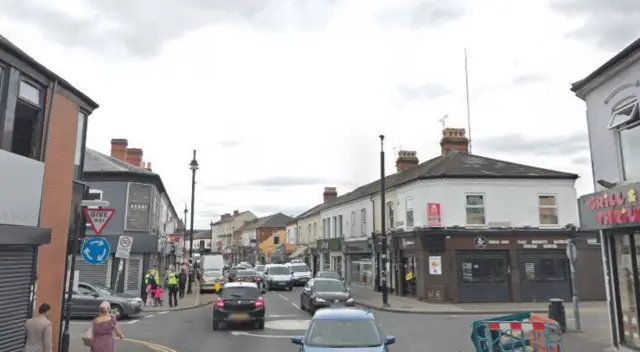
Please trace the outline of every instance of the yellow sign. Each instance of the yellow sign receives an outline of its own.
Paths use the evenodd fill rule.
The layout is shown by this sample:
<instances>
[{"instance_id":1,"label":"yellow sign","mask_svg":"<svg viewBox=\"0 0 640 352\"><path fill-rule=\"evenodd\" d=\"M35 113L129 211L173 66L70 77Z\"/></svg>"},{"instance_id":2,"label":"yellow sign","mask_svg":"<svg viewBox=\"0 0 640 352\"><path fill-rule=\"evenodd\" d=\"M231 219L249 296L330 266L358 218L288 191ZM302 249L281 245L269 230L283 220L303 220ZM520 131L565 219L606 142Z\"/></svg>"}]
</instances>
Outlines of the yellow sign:
<instances>
[{"instance_id":1,"label":"yellow sign","mask_svg":"<svg viewBox=\"0 0 640 352\"><path fill-rule=\"evenodd\" d=\"M412 280L414 278L414 274L411 272L405 274L405 280L408 281Z\"/></svg>"},{"instance_id":2,"label":"yellow sign","mask_svg":"<svg viewBox=\"0 0 640 352\"><path fill-rule=\"evenodd\" d=\"M219 282L216 282L214 288L216 292L220 291L220 289L221 287Z\"/></svg>"}]
</instances>

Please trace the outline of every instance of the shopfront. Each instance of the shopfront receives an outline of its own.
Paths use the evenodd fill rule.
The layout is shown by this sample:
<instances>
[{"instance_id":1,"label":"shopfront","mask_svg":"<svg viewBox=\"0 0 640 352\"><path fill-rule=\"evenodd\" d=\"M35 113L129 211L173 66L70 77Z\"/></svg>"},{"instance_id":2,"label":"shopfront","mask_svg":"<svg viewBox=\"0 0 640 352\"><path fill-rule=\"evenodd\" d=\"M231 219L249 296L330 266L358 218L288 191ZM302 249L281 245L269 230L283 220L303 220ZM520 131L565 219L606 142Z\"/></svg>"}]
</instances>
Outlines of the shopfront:
<instances>
[{"instance_id":1,"label":"shopfront","mask_svg":"<svg viewBox=\"0 0 640 352\"><path fill-rule=\"evenodd\" d=\"M410 236L408 237L397 238L395 247L399 249L394 267L396 270L395 281L395 286L400 288L398 291L399 295L406 296L417 297L417 285L419 274L419 255L422 249L420 238L417 236Z\"/></svg>"},{"instance_id":2,"label":"shopfront","mask_svg":"<svg viewBox=\"0 0 640 352\"><path fill-rule=\"evenodd\" d=\"M349 284L353 283L369 287L373 286L374 279L372 257L372 244L370 240L361 240L357 241L345 241L342 247L345 259L345 278L347 283Z\"/></svg>"},{"instance_id":3,"label":"shopfront","mask_svg":"<svg viewBox=\"0 0 640 352\"><path fill-rule=\"evenodd\" d=\"M640 313L638 305L640 298L640 208L637 203L639 183L617 187L608 190L583 196L580 200L580 215L582 228L600 231L602 241L608 292L610 298L611 324L613 332L613 340L616 347L623 346L640 352L640 331L638 323L640 319Z\"/></svg>"},{"instance_id":4,"label":"shopfront","mask_svg":"<svg viewBox=\"0 0 640 352\"><path fill-rule=\"evenodd\" d=\"M321 270L328 271L333 271L343 276L343 266L341 244L341 238L331 238L329 239L322 239L317 241L317 245L319 249L320 255L320 264Z\"/></svg>"}]
</instances>

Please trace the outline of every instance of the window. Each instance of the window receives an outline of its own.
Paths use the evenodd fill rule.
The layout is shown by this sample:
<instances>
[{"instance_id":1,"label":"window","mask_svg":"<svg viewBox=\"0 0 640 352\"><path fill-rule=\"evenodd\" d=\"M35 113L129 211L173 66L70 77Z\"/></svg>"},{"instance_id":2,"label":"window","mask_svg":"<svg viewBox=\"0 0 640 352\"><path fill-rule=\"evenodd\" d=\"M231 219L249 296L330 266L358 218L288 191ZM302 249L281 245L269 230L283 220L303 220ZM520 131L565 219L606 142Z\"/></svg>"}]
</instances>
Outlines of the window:
<instances>
[{"instance_id":1,"label":"window","mask_svg":"<svg viewBox=\"0 0 640 352\"><path fill-rule=\"evenodd\" d=\"M315 221L313 224L313 240L317 240L317 224Z\"/></svg>"},{"instance_id":2,"label":"window","mask_svg":"<svg viewBox=\"0 0 640 352\"><path fill-rule=\"evenodd\" d=\"M276 231L275 230L272 234L273 238L273 244L276 245L280 243L279 238L279 233Z\"/></svg>"},{"instance_id":3,"label":"window","mask_svg":"<svg viewBox=\"0 0 640 352\"><path fill-rule=\"evenodd\" d=\"M350 225L350 236L356 236L356 232L355 228L356 224L356 212L354 211L351 212Z\"/></svg>"},{"instance_id":4,"label":"window","mask_svg":"<svg viewBox=\"0 0 640 352\"><path fill-rule=\"evenodd\" d=\"M329 225L329 220L330 219L326 218L324 219L323 220L323 238L326 239L330 237L328 235L330 230Z\"/></svg>"},{"instance_id":5,"label":"window","mask_svg":"<svg viewBox=\"0 0 640 352\"><path fill-rule=\"evenodd\" d=\"M485 214L484 197L483 195L466 195L466 225L484 225L486 222Z\"/></svg>"},{"instance_id":6,"label":"window","mask_svg":"<svg viewBox=\"0 0 640 352\"><path fill-rule=\"evenodd\" d=\"M337 237L341 237L340 238L344 237L343 228L343 217L344 216L340 215L338 217L338 228Z\"/></svg>"},{"instance_id":7,"label":"window","mask_svg":"<svg viewBox=\"0 0 640 352\"><path fill-rule=\"evenodd\" d=\"M310 223L309 222L307 232L307 236L305 242L308 242L310 238L312 235L312 224ZM313 233L313 236L315 236L315 233Z\"/></svg>"},{"instance_id":8,"label":"window","mask_svg":"<svg viewBox=\"0 0 640 352\"><path fill-rule=\"evenodd\" d=\"M101 190L90 189L88 194L86 198L86 200L102 200L103 195L103 191Z\"/></svg>"},{"instance_id":9,"label":"window","mask_svg":"<svg viewBox=\"0 0 640 352\"><path fill-rule=\"evenodd\" d=\"M37 106L41 106L41 92L39 88L31 84L24 81L20 81L19 88L19 96L20 98Z\"/></svg>"},{"instance_id":10,"label":"window","mask_svg":"<svg viewBox=\"0 0 640 352\"><path fill-rule=\"evenodd\" d=\"M6 77L8 91L6 95L7 101L5 105L4 118L1 134L3 136L1 148L32 159L41 160L41 155L42 143L44 124L43 93L44 90L36 85L20 78L20 73L14 69L3 73L10 73Z\"/></svg>"},{"instance_id":11,"label":"window","mask_svg":"<svg viewBox=\"0 0 640 352\"><path fill-rule=\"evenodd\" d=\"M413 202L412 197L407 197L405 202L406 204L406 228L410 228L414 227L414 217Z\"/></svg>"},{"instance_id":12,"label":"window","mask_svg":"<svg viewBox=\"0 0 640 352\"><path fill-rule=\"evenodd\" d=\"M391 228L395 227L395 222L394 213L393 202L388 202L387 205L388 221L387 228Z\"/></svg>"},{"instance_id":13,"label":"window","mask_svg":"<svg viewBox=\"0 0 640 352\"><path fill-rule=\"evenodd\" d=\"M622 102L613 112L608 128L617 134L623 167L624 176L625 180L634 180L640 178L640 164L634 162L633 158L640 150L640 122L640 108L637 99L633 98Z\"/></svg>"},{"instance_id":14,"label":"window","mask_svg":"<svg viewBox=\"0 0 640 352\"><path fill-rule=\"evenodd\" d=\"M362 208L361 211L361 234L366 235L366 221L367 213L366 208Z\"/></svg>"},{"instance_id":15,"label":"window","mask_svg":"<svg viewBox=\"0 0 640 352\"><path fill-rule=\"evenodd\" d=\"M362 347L364 349L372 349L383 344L381 335L375 320L314 320L309 327L305 340L306 346L323 348L321 347L346 349Z\"/></svg>"},{"instance_id":16,"label":"window","mask_svg":"<svg viewBox=\"0 0 640 352\"><path fill-rule=\"evenodd\" d=\"M333 238L337 237L337 218L335 215L332 219L332 235L331 237Z\"/></svg>"},{"instance_id":17,"label":"window","mask_svg":"<svg viewBox=\"0 0 640 352\"><path fill-rule=\"evenodd\" d=\"M293 237L291 229L290 228L286 230L287 232L287 241L288 243L292 243L293 239Z\"/></svg>"},{"instance_id":18,"label":"window","mask_svg":"<svg viewBox=\"0 0 640 352\"><path fill-rule=\"evenodd\" d=\"M539 198L539 225L558 225L558 212L556 202L556 197L552 195L540 195Z\"/></svg>"}]
</instances>

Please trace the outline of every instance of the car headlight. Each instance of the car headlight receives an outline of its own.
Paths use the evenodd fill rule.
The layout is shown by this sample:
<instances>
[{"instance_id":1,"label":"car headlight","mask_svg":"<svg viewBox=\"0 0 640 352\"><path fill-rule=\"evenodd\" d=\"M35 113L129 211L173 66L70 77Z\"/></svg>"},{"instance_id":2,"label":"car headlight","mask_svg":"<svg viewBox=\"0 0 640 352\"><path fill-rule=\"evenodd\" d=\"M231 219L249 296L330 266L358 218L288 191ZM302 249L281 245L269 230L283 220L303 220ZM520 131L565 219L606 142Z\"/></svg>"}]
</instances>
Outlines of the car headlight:
<instances>
[{"instance_id":1,"label":"car headlight","mask_svg":"<svg viewBox=\"0 0 640 352\"><path fill-rule=\"evenodd\" d=\"M326 302L326 300L318 297L314 299L316 300L314 301L319 302Z\"/></svg>"},{"instance_id":2,"label":"car headlight","mask_svg":"<svg viewBox=\"0 0 640 352\"><path fill-rule=\"evenodd\" d=\"M349 303L353 303L354 301L355 300L351 297L349 298L348 298L346 302Z\"/></svg>"}]
</instances>

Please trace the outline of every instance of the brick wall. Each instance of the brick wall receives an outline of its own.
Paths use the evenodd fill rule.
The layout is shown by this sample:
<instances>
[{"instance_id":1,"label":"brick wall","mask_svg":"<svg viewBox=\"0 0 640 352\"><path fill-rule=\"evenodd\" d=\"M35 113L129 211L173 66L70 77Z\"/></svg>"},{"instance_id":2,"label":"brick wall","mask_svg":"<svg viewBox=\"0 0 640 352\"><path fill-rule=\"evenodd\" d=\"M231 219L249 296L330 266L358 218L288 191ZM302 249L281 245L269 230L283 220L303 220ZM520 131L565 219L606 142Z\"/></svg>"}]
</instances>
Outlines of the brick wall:
<instances>
[{"instance_id":1,"label":"brick wall","mask_svg":"<svg viewBox=\"0 0 640 352\"><path fill-rule=\"evenodd\" d=\"M42 303L48 303L52 306L54 352L57 348L60 327L58 321L61 314L61 307L63 288L65 277L66 246L69 227L75 151L78 109L77 105L63 96L55 95L54 105L47 149L47 156L44 173L43 192L40 227L52 228L51 244L40 247L38 260L37 299L36 307Z\"/></svg>"}]
</instances>

